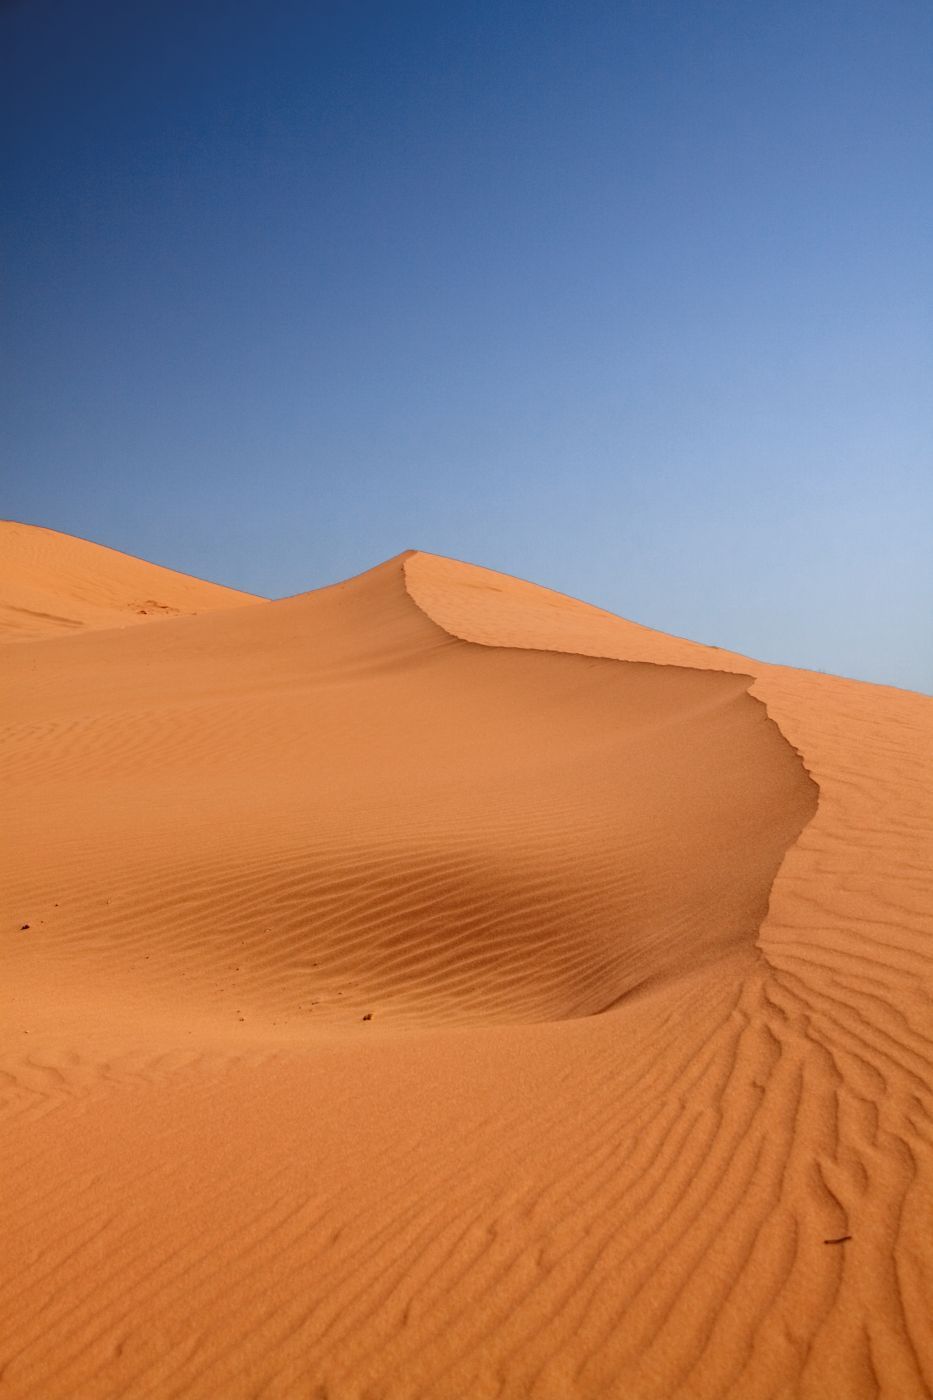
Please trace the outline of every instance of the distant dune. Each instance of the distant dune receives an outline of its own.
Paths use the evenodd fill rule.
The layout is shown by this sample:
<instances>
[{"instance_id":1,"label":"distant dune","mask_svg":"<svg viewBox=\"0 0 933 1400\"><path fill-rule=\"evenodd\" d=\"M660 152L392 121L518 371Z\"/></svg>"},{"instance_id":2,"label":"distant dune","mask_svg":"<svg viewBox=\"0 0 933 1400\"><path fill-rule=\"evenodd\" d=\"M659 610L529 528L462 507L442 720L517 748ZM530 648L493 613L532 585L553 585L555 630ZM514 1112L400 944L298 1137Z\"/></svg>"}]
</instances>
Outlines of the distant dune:
<instances>
[{"instance_id":1,"label":"distant dune","mask_svg":"<svg viewBox=\"0 0 933 1400\"><path fill-rule=\"evenodd\" d=\"M177 573L87 541L42 528L0 520L0 642L38 639L61 633L120 627L154 618L201 613L256 602L252 596Z\"/></svg>"},{"instance_id":2,"label":"distant dune","mask_svg":"<svg viewBox=\"0 0 933 1400\"><path fill-rule=\"evenodd\" d=\"M413 551L340 585L270 603L45 530L0 525L0 618L6 631L1 757L5 793L0 1177L0 1394L15 1397L634 1397L924 1396L932 1393L933 701L911 693L778 667L655 632L527 582Z\"/></svg>"}]
</instances>

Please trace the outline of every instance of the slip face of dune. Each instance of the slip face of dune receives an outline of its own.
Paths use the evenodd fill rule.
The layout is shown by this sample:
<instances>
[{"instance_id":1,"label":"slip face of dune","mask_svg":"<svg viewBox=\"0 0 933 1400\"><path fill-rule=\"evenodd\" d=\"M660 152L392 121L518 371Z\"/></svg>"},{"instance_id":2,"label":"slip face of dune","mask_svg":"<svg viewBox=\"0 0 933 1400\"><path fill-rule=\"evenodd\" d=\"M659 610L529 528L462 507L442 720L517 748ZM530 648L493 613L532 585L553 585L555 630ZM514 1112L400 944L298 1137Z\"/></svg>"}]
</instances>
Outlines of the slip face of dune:
<instances>
[{"instance_id":1,"label":"slip face of dune","mask_svg":"<svg viewBox=\"0 0 933 1400\"><path fill-rule=\"evenodd\" d=\"M11 1396L655 1397L920 1396L930 1392L931 1018L933 703L917 696L774 667L660 634L489 570L414 553L319 593L142 627L54 637L9 648L0 750L6 793L1 1071L4 1102L0 1383Z\"/></svg>"},{"instance_id":2,"label":"slip face of dune","mask_svg":"<svg viewBox=\"0 0 933 1400\"><path fill-rule=\"evenodd\" d=\"M202 613L256 602L253 596L177 573L89 542L39 527L0 520L0 642L30 640L100 628L116 628L159 618Z\"/></svg>"}]
</instances>

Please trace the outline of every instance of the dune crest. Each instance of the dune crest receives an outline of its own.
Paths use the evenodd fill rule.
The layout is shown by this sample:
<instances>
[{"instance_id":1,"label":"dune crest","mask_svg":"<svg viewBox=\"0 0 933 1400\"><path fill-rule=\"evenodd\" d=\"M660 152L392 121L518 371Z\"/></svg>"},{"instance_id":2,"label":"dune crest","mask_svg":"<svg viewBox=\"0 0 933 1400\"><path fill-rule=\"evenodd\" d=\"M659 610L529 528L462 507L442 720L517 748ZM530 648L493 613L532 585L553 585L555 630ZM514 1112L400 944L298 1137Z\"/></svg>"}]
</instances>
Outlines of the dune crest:
<instances>
[{"instance_id":1,"label":"dune crest","mask_svg":"<svg viewBox=\"0 0 933 1400\"><path fill-rule=\"evenodd\" d=\"M930 1257L933 938L933 703L920 696L781 668L651 631L541 587L412 550L346 582L295 597L168 619L153 627L87 629L8 647L0 749L6 792L2 1078L4 1116L0 1376L10 1396L651 1397L924 1396L933 1384ZM125 597L123 556L95 555L95 597Z\"/></svg>"}]
</instances>

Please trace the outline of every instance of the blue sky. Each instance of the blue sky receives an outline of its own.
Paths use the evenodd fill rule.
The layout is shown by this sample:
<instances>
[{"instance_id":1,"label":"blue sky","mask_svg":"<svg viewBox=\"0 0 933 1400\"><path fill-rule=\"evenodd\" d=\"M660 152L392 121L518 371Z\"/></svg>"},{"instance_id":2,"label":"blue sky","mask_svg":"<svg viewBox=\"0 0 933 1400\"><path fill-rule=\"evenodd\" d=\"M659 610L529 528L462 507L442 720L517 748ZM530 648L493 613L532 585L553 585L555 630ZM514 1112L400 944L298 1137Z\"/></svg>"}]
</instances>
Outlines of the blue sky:
<instances>
[{"instance_id":1,"label":"blue sky","mask_svg":"<svg viewBox=\"0 0 933 1400\"><path fill-rule=\"evenodd\" d=\"M530 578L662 629L776 660L933 692L933 10L928 3L665 3L347 3L18 0L0 6L4 58L2 515L50 526L256 592L278 596L337 581L409 546L445 553Z\"/></svg>"}]
</instances>

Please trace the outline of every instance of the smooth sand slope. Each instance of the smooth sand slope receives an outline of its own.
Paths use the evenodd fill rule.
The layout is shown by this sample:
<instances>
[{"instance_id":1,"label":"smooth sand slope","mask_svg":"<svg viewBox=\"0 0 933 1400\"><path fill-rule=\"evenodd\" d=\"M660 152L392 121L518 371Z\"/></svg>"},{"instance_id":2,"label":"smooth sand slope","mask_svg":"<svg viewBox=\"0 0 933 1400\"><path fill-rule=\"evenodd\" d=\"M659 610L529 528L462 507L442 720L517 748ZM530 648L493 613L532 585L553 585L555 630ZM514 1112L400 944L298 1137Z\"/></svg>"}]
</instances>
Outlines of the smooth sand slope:
<instances>
[{"instance_id":1,"label":"smooth sand slope","mask_svg":"<svg viewBox=\"0 0 933 1400\"><path fill-rule=\"evenodd\" d=\"M0 642L39 639L63 633L124 626L160 617L196 614L257 602L254 597L166 569L84 540L13 521L0 521Z\"/></svg>"},{"instance_id":2,"label":"smooth sand slope","mask_svg":"<svg viewBox=\"0 0 933 1400\"><path fill-rule=\"evenodd\" d=\"M933 826L933 701L905 692L774 667L653 632L529 584L419 552L400 556L347 583L278 602L226 607L125 629L125 557L99 550L91 578L117 622L5 648L1 759L5 789L0 1175L0 1396L448 1397L919 1396L931 1393ZM47 580L81 542L41 531Z\"/></svg>"}]
</instances>

